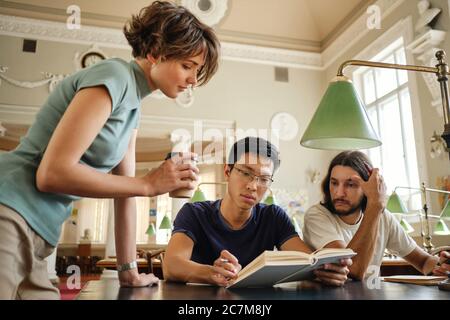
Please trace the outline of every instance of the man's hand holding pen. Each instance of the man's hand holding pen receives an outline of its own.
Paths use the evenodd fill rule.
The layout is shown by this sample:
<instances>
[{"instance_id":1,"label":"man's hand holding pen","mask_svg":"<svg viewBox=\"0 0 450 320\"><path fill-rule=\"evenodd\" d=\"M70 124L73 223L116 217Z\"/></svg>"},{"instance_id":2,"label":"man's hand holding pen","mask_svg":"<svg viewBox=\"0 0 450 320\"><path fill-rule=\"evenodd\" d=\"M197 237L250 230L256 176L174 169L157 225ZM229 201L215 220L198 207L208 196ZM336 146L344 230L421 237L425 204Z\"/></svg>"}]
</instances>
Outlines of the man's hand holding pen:
<instances>
[{"instance_id":1,"label":"man's hand holding pen","mask_svg":"<svg viewBox=\"0 0 450 320\"><path fill-rule=\"evenodd\" d=\"M212 278L214 283L220 286L226 286L232 282L237 279L239 272L242 268L238 261L238 259L227 250L222 250L220 256L214 261Z\"/></svg>"}]
</instances>

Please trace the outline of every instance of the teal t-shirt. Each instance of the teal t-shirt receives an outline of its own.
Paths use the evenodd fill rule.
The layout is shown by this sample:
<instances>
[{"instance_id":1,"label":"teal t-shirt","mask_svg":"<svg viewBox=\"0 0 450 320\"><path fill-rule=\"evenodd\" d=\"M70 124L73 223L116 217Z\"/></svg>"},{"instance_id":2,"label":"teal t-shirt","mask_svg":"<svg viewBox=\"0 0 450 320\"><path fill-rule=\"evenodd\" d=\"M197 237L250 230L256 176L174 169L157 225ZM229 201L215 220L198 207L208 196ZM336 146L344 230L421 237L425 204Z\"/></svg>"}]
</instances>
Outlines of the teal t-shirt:
<instances>
[{"instance_id":1,"label":"teal t-shirt","mask_svg":"<svg viewBox=\"0 0 450 320\"><path fill-rule=\"evenodd\" d=\"M36 187L36 172L52 134L71 101L77 92L84 88L102 85L106 87L111 97L112 103L112 111L108 119L93 142L83 155L80 162L102 172L109 172L122 160L127 150L133 129L138 127L140 111L140 102L150 91L144 72L135 61L128 62L115 58L100 62L86 69L81 70L66 78L54 89L36 116L35 121L16 149L8 153L0 154L0 203L17 211L37 233L51 245L56 246L59 239L62 224L70 215L72 208L72 202L81 198L73 195L40 192Z\"/></svg>"}]
</instances>

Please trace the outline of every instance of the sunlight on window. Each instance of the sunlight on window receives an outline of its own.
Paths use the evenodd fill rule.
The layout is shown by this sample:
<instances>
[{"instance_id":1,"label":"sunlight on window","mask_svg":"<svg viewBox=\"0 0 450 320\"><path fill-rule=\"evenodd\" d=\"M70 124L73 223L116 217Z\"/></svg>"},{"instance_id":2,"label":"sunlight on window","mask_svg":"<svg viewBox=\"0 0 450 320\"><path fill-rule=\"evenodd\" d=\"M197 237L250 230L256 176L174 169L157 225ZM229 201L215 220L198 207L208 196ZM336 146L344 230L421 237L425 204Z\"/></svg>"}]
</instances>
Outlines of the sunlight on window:
<instances>
[{"instance_id":1,"label":"sunlight on window","mask_svg":"<svg viewBox=\"0 0 450 320\"><path fill-rule=\"evenodd\" d=\"M363 74L364 87L363 85L364 90L364 94L365 100L364 100L366 104L370 104L376 100L376 96L374 79L373 70L368 71Z\"/></svg>"},{"instance_id":2,"label":"sunlight on window","mask_svg":"<svg viewBox=\"0 0 450 320\"><path fill-rule=\"evenodd\" d=\"M168 194L167 192L166 194L160 195L157 198L157 216L156 225L157 231L156 238L156 242L159 243L163 244L168 242L168 231L159 229L159 227L165 215L167 215L170 220L172 220L172 203L171 199Z\"/></svg>"},{"instance_id":3,"label":"sunlight on window","mask_svg":"<svg viewBox=\"0 0 450 320\"><path fill-rule=\"evenodd\" d=\"M146 233L145 233L149 224L150 218L149 220L150 198L148 197L136 197L137 219L136 242L139 243L148 243L148 237Z\"/></svg>"},{"instance_id":4,"label":"sunlight on window","mask_svg":"<svg viewBox=\"0 0 450 320\"><path fill-rule=\"evenodd\" d=\"M405 52L404 48L400 48L400 49L396 51L396 63L401 64L406 64L406 59ZM399 82L400 86L401 85L405 84L408 80L408 74L406 70L397 70L397 74Z\"/></svg>"},{"instance_id":5,"label":"sunlight on window","mask_svg":"<svg viewBox=\"0 0 450 320\"><path fill-rule=\"evenodd\" d=\"M397 88L396 70L392 69L375 68L374 70L375 74L376 92L377 99L381 98L388 93L389 93ZM386 58L381 61L387 63L395 63L395 59L393 54Z\"/></svg>"},{"instance_id":6,"label":"sunlight on window","mask_svg":"<svg viewBox=\"0 0 450 320\"><path fill-rule=\"evenodd\" d=\"M408 82L408 75L406 71L390 69L372 68L360 68L354 73L355 83L359 85L359 89L367 106L367 113L374 128L382 141L382 146L366 150L375 167L380 168L386 182L388 193L392 192L396 186L404 186L419 187L419 178L416 147ZM407 64L402 37L394 42L370 60L399 64ZM409 208L414 209L420 207L421 198L413 195L409 200Z\"/></svg>"},{"instance_id":7,"label":"sunlight on window","mask_svg":"<svg viewBox=\"0 0 450 320\"><path fill-rule=\"evenodd\" d=\"M91 242L104 243L106 239L108 210L109 210L109 199L97 199L85 198L78 201L73 205L78 208L78 213L77 230L79 238L84 235L85 230L89 229L91 232Z\"/></svg>"}]
</instances>

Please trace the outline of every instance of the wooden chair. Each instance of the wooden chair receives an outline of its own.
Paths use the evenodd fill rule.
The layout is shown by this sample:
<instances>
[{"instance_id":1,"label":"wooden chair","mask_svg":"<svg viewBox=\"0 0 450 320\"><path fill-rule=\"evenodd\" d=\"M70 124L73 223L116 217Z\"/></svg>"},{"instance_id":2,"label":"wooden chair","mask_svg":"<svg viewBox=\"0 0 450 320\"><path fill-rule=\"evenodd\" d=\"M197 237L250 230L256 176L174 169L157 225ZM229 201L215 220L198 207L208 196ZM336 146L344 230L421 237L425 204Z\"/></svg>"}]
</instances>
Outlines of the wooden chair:
<instances>
[{"instance_id":1,"label":"wooden chair","mask_svg":"<svg viewBox=\"0 0 450 320\"><path fill-rule=\"evenodd\" d=\"M92 260L92 246L90 242L88 243L82 243L78 244L77 257L78 255L78 264L80 268L82 274L88 274L92 272L93 272L93 268L95 265L93 267Z\"/></svg>"},{"instance_id":2,"label":"wooden chair","mask_svg":"<svg viewBox=\"0 0 450 320\"><path fill-rule=\"evenodd\" d=\"M145 258L147 259L148 267L148 272L153 274L161 279L163 279L163 263L164 259L165 249L157 249L155 250L149 250L145 252ZM155 262L154 259L159 259L160 263L158 267L155 266Z\"/></svg>"}]
</instances>

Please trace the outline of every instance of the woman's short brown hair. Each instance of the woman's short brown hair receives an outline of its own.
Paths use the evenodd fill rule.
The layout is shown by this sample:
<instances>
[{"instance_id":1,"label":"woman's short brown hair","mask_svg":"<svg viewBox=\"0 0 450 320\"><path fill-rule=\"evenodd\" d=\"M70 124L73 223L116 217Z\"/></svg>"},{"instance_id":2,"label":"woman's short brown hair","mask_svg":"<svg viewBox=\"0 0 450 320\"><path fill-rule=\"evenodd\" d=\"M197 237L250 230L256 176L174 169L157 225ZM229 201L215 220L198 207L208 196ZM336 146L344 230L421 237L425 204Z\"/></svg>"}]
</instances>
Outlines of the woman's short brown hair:
<instances>
[{"instance_id":1,"label":"woman's short brown hair","mask_svg":"<svg viewBox=\"0 0 450 320\"><path fill-rule=\"evenodd\" d=\"M160 58L162 61L167 60L180 60L195 56L203 52L205 53L205 65L199 70L198 77L198 84L202 85L208 82L217 70L219 57L220 43L212 28L202 23L190 12L185 8L169 2L163 1L156 1L141 10L138 15L133 15L130 21L126 23L123 30L124 34L132 48L132 53L134 57L146 58L148 54L155 58Z\"/></svg>"}]
</instances>

